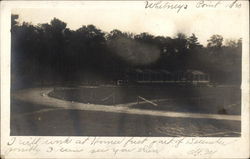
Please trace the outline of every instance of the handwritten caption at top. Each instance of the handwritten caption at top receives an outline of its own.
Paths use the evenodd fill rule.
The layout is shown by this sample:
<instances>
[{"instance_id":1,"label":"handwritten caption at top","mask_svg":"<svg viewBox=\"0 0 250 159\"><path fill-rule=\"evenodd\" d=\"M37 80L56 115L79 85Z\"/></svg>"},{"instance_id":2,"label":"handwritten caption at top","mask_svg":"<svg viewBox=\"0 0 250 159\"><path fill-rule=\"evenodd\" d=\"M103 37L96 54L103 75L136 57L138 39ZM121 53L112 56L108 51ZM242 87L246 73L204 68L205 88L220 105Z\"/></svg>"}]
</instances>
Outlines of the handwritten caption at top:
<instances>
[{"instance_id":1,"label":"handwritten caption at top","mask_svg":"<svg viewBox=\"0 0 250 159\"><path fill-rule=\"evenodd\" d=\"M161 9L174 10L178 13L183 10L186 10L190 8L193 8L193 5L191 6L187 3L184 1L163 1L145 1L145 9ZM242 6L242 5L238 0L228 1L230 2L220 1L215 1L201 0L194 3L194 8L198 8L200 9L205 8L217 8L221 7L228 8L241 8Z\"/></svg>"}]
</instances>

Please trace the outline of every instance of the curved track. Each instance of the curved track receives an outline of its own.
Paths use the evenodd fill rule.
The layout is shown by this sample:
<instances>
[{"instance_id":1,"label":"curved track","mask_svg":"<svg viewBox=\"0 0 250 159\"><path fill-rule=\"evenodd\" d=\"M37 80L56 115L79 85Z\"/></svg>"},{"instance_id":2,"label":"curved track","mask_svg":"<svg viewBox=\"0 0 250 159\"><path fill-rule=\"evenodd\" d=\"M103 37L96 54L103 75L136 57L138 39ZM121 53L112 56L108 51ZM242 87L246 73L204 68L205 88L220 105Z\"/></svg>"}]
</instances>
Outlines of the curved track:
<instances>
[{"instance_id":1,"label":"curved track","mask_svg":"<svg viewBox=\"0 0 250 159\"><path fill-rule=\"evenodd\" d=\"M102 111L105 112L122 113L133 114L141 115L160 116L165 117L186 118L197 118L208 119L225 120L240 121L242 116L238 115L231 115L211 114L189 113L179 112L157 111L153 110L149 110L135 109L128 106L135 103L131 103L127 105L120 105L110 106L104 105L88 104L66 101L54 98L47 96L49 95L47 94L53 90L53 88L32 88L30 89L20 90L14 93L13 92L13 97L18 100L24 101L29 103L42 105L57 108L69 109L78 110Z\"/></svg>"}]
</instances>

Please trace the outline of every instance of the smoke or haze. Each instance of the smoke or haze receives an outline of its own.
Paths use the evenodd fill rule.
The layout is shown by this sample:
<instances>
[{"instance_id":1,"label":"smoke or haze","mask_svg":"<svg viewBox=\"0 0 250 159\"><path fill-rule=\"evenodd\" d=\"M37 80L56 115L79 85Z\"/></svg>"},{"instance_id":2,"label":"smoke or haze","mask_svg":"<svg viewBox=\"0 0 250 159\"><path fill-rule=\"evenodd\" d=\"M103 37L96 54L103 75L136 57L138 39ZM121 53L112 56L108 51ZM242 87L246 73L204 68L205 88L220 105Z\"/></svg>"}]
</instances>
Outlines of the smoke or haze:
<instances>
[{"instance_id":1,"label":"smoke or haze","mask_svg":"<svg viewBox=\"0 0 250 159\"><path fill-rule=\"evenodd\" d=\"M121 37L114 40L112 40L109 45L114 52L125 60L131 64L136 65L144 65L152 63L156 61L160 56L160 50L154 46L149 44L145 44L140 42L135 42L137 41L129 39L127 38Z\"/></svg>"}]
</instances>

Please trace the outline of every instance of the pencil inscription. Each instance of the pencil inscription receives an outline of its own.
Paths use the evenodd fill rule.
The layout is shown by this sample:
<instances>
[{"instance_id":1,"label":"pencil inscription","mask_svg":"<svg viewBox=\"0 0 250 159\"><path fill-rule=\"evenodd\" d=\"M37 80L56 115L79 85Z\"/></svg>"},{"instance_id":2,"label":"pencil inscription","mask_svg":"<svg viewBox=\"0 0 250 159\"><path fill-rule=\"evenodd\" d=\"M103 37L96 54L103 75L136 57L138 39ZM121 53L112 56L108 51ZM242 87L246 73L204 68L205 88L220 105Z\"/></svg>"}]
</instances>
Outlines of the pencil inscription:
<instances>
[{"instance_id":1,"label":"pencil inscription","mask_svg":"<svg viewBox=\"0 0 250 159\"><path fill-rule=\"evenodd\" d=\"M188 5L184 3L166 2L168 1L146 1L145 8L148 9L146 8L164 9L177 10L177 13L180 12L180 11L188 8Z\"/></svg>"},{"instance_id":2,"label":"pencil inscription","mask_svg":"<svg viewBox=\"0 0 250 159\"><path fill-rule=\"evenodd\" d=\"M237 140L233 140L229 142L222 138L214 139L205 138L201 139L196 138L176 137L161 139L144 137L140 138L133 137L112 139L104 137L89 137L80 139L71 137L66 137L58 139L49 139L38 137L30 137L23 139L13 137L6 143L7 147L5 151L6 155L10 153L25 153L29 152L34 154L39 153L79 153L83 152L91 154L99 154L110 153L115 156L121 154L139 153L152 154L158 154L167 149L178 149L183 146L187 146L194 147L186 150L187 155L194 156L199 156L210 157L218 152L217 150L213 149L213 145L217 147L223 147L232 144ZM72 144L77 144L77 146L72 147ZM204 146L208 146L211 148L204 148Z\"/></svg>"}]
</instances>

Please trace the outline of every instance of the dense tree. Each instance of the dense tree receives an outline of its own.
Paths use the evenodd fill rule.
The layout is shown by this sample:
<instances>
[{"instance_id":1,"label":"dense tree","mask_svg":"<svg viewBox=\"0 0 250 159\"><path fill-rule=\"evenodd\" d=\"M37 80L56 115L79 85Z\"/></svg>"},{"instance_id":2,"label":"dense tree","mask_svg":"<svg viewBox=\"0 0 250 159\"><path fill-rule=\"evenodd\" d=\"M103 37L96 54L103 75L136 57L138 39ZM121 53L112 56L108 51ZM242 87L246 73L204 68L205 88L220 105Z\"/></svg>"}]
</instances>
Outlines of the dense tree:
<instances>
[{"instance_id":1,"label":"dense tree","mask_svg":"<svg viewBox=\"0 0 250 159\"><path fill-rule=\"evenodd\" d=\"M12 15L11 18L11 24L12 28L16 25L18 24L17 20L19 17L19 15Z\"/></svg>"},{"instance_id":2,"label":"dense tree","mask_svg":"<svg viewBox=\"0 0 250 159\"><path fill-rule=\"evenodd\" d=\"M189 49L193 49L198 48L203 46L198 42L198 39L195 34L191 33L193 34L187 39L187 44Z\"/></svg>"},{"instance_id":3,"label":"dense tree","mask_svg":"<svg viewBox=\"0 0 250 159\"><path fill-rule=\"evenodd\" d=\"M135 39L139 41L147 43L151 43L151 45L154 41L154 36L148 33L145 32L137 35L135 35Z\"/></svg>"},{"instance_id":4,"label":"dense tree","mask_svg":"<svg viewBox=\"0 0 250 159\"><path fill-rule=\"evenodd\" d=\"M214 48L221 48L223 41L223 37L220 35L212 35L208 41L207 47Z\"/></svg>"},{"instance_id":5,"label":"dense tree","mask_svg":"<svg viewBox=\"0 0 250 159\"><path fill-rule=\"evenodd\" d=\"M12 15L11 20L11 74L13 86L18 87L26 84L35 83L68 81L81 82L87 80L113 80L122 79L124 72L130 69L142 68L155 69L164 69L172 71L178 70L195 69L207 72L211 75L211 79L216 82L240 83L241 79L241 51L242 39L228 40L223 46L223 37L219 35L213 35L208 41L207 47L203 47L199 42L195 34L193 34L189 37L182 33L178 33L175 37L154 36L148 33L135 34L115 29L108 33L106 33L93 25L84 25L76 30L69 30L66 23L56 18L52 19L50 23L39 24L35 26L29 23L18 23L18 15Z\"/></svg>"},{"instance_id":6,"label":"dense tree","mask_svg":"<svg viewBox=\"0 0 250 159\"><path fill-rule=\"evenodd\" d=\"M174 52L181 54L185 54L187 51L187 39L186 35L182 33L178 33L176 38L175 39L175 49L176 51Z\"/></svg>"}]
</instances>

